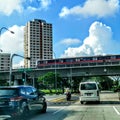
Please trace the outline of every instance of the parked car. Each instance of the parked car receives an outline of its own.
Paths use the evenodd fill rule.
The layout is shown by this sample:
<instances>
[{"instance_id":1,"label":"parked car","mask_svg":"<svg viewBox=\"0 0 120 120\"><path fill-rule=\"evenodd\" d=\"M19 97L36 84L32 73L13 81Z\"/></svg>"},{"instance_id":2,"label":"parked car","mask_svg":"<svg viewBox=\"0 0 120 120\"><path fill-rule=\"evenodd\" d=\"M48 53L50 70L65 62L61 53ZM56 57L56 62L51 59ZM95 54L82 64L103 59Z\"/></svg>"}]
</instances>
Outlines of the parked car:
<instances>
[{"instance_id":1,"label":"parked car","mask_svg":"<svg viewBox=\"0 0 120 120\"><path fill-rule=\"evenodd\" d=\"M9 115L12 117L19 116L24 116L28 115L29 112L35 110L37 110L43 113L45 113L47 108L47 105L46 100L41 93L37 91L37 89L31 86L2 86L4 87L0 87L0 114Z\"/></svg>"},{"instance_id":2,"label":"parked car","mask_svg":"<svg viewBox=\"0 0 120 120\"><path fill-rule=\"evenodd\" d=\"M99 89L98 86L96 82L81 82L79 86L80 98L80 103L83 104L83 102L95 101L99 103L100 101Z\"/></svg>"}]
</instances>

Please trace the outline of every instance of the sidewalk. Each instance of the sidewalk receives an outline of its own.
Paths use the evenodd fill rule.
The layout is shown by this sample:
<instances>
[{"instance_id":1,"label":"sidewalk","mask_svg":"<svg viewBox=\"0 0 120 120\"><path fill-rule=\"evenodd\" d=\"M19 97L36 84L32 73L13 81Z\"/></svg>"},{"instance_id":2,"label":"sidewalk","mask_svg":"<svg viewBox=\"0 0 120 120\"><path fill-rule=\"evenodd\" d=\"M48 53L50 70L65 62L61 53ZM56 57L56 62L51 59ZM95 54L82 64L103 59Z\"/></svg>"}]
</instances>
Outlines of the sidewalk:
<instances>
[{"instance_id":1,"label":"sidewalk","mask_svg":"<svg viewBox=\"0 0 120 120\"><path fill-rule=\"evenodd\" d=\"M114 93L115 92L108 92L104 93L106 92L101 92L100 95L101 101L119 101L119 97L118 94L119 96L118 92Z\"/></svg>"}]
</instances>

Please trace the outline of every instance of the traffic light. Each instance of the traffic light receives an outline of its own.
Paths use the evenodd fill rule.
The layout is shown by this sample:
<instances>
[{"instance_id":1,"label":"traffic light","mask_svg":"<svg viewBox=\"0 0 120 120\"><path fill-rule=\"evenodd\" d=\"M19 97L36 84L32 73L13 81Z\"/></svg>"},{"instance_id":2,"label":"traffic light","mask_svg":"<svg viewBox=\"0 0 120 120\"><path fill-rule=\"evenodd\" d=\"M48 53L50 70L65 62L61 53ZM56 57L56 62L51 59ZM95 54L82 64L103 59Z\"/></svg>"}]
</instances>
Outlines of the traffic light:
<instances>
[{"instance_id":1,"label":"traffic light","mask_svg":"<svg viewBox=\"0 0 120 120\"><path fill-rule=\"evenodd\" d=\"M24 82L26 78L25 79L26 75L23 71L22 76L22 81Z\"/></svg>"}]
</instances>

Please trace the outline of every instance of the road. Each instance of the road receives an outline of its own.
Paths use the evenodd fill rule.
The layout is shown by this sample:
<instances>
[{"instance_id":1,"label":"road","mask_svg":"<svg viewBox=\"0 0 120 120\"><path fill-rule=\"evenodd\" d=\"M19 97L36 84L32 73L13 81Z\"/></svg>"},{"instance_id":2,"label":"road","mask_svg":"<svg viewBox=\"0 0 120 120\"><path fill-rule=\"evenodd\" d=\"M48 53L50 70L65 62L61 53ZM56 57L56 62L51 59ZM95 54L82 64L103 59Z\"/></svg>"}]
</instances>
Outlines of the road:
<instances>
[{"instance_id":1,"label":"road","mask_svg":"<svg viewBox=\"0 0 120 120\"><path fill-rule=\"evenodd\" d=\"M72 97L71 101L66 101L65 99L65 95L60 95L46 96L47 100L48 106L47 112L45 114L39 113L41 114L35 113L30 115L29 118L25 118L24 120L120 120L120 102L118 97L118 93L114 93L107 91L109 92L101 92L100 96L101 100L100 104L92 103L83 104L81 105L79 101L79 95L72 95Z\"/></svg>"},{"instance_id":2,"label":"road","mask_svg":"<svg viewBox=\"0 0 120 120\"><path fill-rule=\"evenodd\" d=\"M47 113L43 114L38 114L34 116L29 120L120 120L120 102L118 98L118 94L117 93L107 92L101 92L100 96L101 100L100 104L90 103L81 105L78 99L78 94L77 96L75 95L73 96L71 101L67 101L63 99L57 101L53 100L53 102L50 102L51 100L48 102L48 106Z\"/></svg>"}]
</instances>

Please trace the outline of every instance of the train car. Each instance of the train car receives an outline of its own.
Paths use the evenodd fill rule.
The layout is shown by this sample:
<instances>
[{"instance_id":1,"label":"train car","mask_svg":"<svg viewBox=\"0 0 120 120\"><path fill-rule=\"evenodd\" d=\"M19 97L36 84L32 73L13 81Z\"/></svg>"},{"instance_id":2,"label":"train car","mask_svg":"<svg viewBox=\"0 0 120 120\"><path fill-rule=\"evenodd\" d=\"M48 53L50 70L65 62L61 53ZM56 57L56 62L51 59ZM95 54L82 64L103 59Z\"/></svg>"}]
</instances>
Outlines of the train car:
<instances>
[{"instance_id":1,"label":"train car","mask_svg":"<svg viewBox=\"0 0 120 120\"><path fill-rule=\"evenodd\" d=\"M48 67L52 66L61 65L67 65L76 64L91 63L98 63L113 62L119 62L120 60L120 55L99 55L95 56L89 56L79 57L65 58L61 58L46 60L37 60L36 65L37 68L45 67L49 66Z\"/></svg>"}]
</instances>

